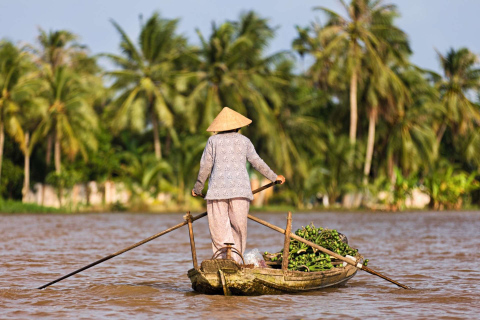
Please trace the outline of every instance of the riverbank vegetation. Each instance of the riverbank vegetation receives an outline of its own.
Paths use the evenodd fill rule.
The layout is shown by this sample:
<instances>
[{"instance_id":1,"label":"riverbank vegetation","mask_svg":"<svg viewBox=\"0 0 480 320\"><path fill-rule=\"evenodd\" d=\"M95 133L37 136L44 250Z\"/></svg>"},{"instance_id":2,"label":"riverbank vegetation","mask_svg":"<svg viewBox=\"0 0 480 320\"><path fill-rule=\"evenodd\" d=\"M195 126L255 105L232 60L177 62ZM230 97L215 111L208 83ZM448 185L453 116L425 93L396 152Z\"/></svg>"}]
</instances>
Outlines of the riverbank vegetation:
<instances>
[{"instance_id":1,"label":"riverbank vegetation","mask_svg":"<svg viewBox=\"0 0 480 320\"><path fill-rule=\"evenodd\" d=\"M33 203L24 203L20 201L10 200L0 200L0 213L69 213L74 211L64 208L55 208L51 207L43 206Z\"/></svg>"},{"instance_id":2,"label":"riverbank vegetation","mask_svg":"<svg viewBox=\"0 0 480 320\"><path fill-rule=\"evenodd\" d=\"M227 106L251 118L254 123L241 131L255 144L259 153L276 172L285 175L288 183L277 188L269 204L298 207L342 206L349 197L357 199L350 205L402 210L415 190L428 195L432 209L458 209L466 205L479 204L480 125L480 73L478 56L467 48L452 48L445 52L432 52L443 72L437 73L412 64L408 36L395 24L399 13L395 6L382 1L352 0L342 13L315 7L326 19L298 27L290 52L266 53L269 44L276 35L276 27L254 12L241 13L237 20L214 24L208 35L197 31L198 39L187 39L178 32L178 21L156 13L143 23L139 34L133 39L113 20L112 27L118 31L119 52L92 55L76 34L66 30L40 31L35 44L17 45L5 38L0 44L0 189L2 198L28 201L30 191L35 183L54 185L60 201L68 199L73 185L96 181L101 187L107 180L121 183L132 197L129 205L149 207L149 199L164 199L155 203L156 208L200 207L202 202L189 196L198 172L199 160L209 135L205 130L222 107Z\"/></svg>"}]
</instances>

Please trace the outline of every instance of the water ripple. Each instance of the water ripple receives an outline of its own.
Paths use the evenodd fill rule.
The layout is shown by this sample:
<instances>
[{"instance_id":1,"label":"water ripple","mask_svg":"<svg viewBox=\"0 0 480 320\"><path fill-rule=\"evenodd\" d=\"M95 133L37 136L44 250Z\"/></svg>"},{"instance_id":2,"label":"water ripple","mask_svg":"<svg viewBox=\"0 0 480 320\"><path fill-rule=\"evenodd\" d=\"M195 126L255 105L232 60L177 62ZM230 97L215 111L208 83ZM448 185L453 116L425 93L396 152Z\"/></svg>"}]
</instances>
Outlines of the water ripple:
<instances>
[{"instance_id":1,"label":"water ripple","mask_svg":"<svg viewBox=\"0 0 480 320\"><path fill-rule=\"evenodd\" d=\"M153 215L149 214L82 214L65 216L59 215L0 215L0 231L3 237L0 243L0 319L45 318L102 319L113 318L158 319L181 318L220 319L263 319L376 318L428 318L443 319L478 318L480 275L477 266L480 257L479 248L480 213L476 212L427 213L310 213L294 214L294 229L313 221L318 226L334 228L348 235L350 244L360 249L361 253L370 260L370 267L414 288L413 290L404 290L371 275L360 272L344 287L293 295L246 297L207 296L194 292L186 273L192 266L187 229L180 229L118 257L92 268L43 290L35 288L182 221L182 214ZM248 247L273 252L281 249L283 236L254 223L249 223ZM199 261L212 256L207 221L202 219L193 224ZM283 227L285 223L285 214L258 214L263 219Z\"/></svg>"}]
</instances>

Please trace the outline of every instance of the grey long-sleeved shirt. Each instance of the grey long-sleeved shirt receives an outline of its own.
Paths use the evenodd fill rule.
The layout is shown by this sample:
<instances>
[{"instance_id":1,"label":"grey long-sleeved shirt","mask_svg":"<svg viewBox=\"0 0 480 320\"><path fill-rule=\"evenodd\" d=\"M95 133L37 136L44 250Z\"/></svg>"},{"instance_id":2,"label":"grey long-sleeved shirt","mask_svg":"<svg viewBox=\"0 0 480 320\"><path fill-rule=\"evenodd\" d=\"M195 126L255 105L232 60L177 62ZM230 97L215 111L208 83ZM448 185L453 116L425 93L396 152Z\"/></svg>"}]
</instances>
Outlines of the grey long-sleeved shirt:
<instances>
[{"instance_id":1,"label":"grey long-sleeved shirt","mask_svg":"<svg viewBox=\"0 0 480 320\"><path fill-rule=\"evenodd\" d=\"M228 199L240 197L253 200L249 177L246 168L246 161L250 162L254 168L271 181L275 181L277 176L259 156L256 152L254 146L248 138L236 132L231 132L227 133L220 133L210 137L208 140L201 159L198 177L194 187L195 194L201 194L206 180L210 174L208 191L204 199L211 200Z\"/></svg>"}]
</instances>

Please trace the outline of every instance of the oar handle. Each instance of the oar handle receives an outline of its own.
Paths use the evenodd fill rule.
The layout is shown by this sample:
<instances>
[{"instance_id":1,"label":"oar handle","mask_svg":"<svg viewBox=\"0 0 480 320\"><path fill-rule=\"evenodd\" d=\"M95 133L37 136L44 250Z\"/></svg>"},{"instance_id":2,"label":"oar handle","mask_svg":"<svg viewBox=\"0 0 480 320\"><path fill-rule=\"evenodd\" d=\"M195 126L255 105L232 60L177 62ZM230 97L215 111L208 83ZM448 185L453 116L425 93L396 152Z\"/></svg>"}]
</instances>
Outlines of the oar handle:
<instances>
[{"instance_id":1,"label":"oar handle","mask_svg":"<svg viewBox=\"0 0 480 320\"><path fill-rule=\"evenodd\" d=\"M254 190L253 189L252 194L255 194L273 186L277 184L280 184L281 182L280 180L276 180L276 181L270 183ZM201 194L195 194L200 197L205 198L205 195Z\"/></svg>"}]
</instances>

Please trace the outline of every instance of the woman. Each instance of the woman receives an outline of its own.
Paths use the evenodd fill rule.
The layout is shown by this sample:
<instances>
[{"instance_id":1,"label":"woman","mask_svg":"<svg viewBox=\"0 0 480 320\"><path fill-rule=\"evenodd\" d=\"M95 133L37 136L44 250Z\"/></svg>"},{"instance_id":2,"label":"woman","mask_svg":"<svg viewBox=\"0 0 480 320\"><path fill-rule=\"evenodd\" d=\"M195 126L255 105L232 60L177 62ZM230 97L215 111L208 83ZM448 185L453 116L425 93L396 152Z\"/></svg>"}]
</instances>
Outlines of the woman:
<instances>
[{"instance_id":1,"label":"woman","mask_svg":"<svg viewBox=\"0 0 480 320\"><path fill-rule=\"evenodd\" d=\"M252 166L271 181L279 180L283 185L285 178L274 173L257 154L253 145L249 139L239 133L240 128L248 125L253 121L225 106L206 131L218 133L209 137L200 162L200 170L192 193L193 197L202 193L206 179L210 176L208 190L206 196L209 227L212 240L212 248L215 252L227 243L234 243L233 247L243 254L246 246L247 224L247 219L250 203L253 199L249 178L246 168L246 161L250 162ZM235 261L241 262L239 255L233 254Z\"/></svg>"}]
</instances>

